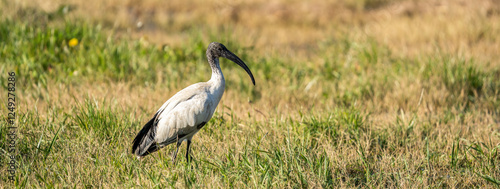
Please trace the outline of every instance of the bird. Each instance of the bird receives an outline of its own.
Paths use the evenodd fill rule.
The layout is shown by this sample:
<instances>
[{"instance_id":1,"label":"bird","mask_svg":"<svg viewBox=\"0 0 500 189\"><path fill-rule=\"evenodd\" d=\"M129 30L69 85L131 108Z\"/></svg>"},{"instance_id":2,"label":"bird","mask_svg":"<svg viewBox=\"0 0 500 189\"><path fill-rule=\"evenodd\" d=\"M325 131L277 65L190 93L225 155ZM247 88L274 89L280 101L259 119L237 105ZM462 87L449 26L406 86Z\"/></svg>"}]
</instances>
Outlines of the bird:
<instances>
[{"instance_id":1,"label":"bird","mask_svg":"<svg viewBox=\"0 0 500 189\"><path fill-rule=\"evenodd\" d=\"M255 87L255 80L253 74L244 62L237 56L226 48L223 44L217 42L213 42L208 45L206 52L206 56L212 72L210 80L193 84L176 93L161 106L150 120L146 123L133 140L132 149L132 153L139 159L164 147L171 144L176 143L176 149L172 155L172 160L174 164L180 146L183 141L187 142L186 158L189 162L189 155L192 139L195 134L206 125L213 115L217 106L221 99L225 88L225 80L219 62L220 57L228 59L242 67L250 77L253 84Z\"/></svg>"}]
</instances>

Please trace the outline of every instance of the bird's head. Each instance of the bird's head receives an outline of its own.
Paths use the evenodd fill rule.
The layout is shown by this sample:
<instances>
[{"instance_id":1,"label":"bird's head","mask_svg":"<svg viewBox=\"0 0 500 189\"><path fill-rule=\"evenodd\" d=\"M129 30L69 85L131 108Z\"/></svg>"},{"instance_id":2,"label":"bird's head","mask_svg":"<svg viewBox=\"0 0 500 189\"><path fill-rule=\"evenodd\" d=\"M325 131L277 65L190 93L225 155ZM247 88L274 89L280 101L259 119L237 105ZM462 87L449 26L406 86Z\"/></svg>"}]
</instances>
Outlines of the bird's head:
<instances>
[{"instance_id":1,"label":"bird's head","mask_svg":"<svg viewBox=\"0 0 500 189\"><path fill-rule=\"evenodd\" d=\"M226 58L232 61L240 66L247 72L251 79L253 84L255 85L255 81L253 75L250 70L244 62L238 57L226 48L223 44L217 42L214 42L210 43L207 49L207 56L209 59L212 58L218 59L216 58L222 57Z\"/></svg>"},{"instance_id":2,"label":"bird's head","mask_svg":"<svg viewBox=\"0 0 500 189\"><path fill-rule=\"evenodd\" d=\"M230 51L222 44L217 42L214 42L210 43L207 49L207 54L211 54L211 55L215 56L215 58L223 57L223 53L227 51Z\"/></svg>"}]
</instances>

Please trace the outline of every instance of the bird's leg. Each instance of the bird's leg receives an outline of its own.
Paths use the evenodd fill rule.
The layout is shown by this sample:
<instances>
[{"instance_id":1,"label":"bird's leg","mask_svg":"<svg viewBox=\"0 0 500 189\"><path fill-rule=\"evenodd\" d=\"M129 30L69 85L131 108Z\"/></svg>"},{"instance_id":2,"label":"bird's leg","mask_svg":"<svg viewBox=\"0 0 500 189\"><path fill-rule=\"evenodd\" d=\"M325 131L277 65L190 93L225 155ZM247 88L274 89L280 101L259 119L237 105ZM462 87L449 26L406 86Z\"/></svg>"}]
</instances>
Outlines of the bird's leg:
<instances>
[{"instance_id":1,"label":"bird's leg","mask_svg":"<svg viewBox=\"0 0 500 189\"><path fill-rule=\"evenodd\" d=\"M191 141L192 140L187 140L187 145L186 156L186 160L189 162L190 161L189 156Z\"/></svg>"},{"instance_id":2,"label":"bird's leg","mask_svg":"<svg viewBox=\"0 0 500 189\"><path fill-rule=\"evenodd\" d=\"M172 153L173 158L172 156L172 161L174 164L175 166L175 161L179 148L179 147L181 143L182 142L178 141L176 147L176 151L174 151L173 155Z\"/></svg>"}]
</instances>

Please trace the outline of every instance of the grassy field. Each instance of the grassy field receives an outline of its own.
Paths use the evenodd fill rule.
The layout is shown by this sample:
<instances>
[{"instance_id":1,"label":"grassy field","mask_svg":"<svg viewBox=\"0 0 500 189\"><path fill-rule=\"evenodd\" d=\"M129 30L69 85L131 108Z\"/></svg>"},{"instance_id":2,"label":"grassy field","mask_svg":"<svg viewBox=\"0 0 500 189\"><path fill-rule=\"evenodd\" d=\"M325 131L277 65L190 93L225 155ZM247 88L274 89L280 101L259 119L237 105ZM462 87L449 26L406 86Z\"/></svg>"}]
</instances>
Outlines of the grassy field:
<instances>
[{"instance_id":1,"label":"grassy field","mask_svg":"<svg viewBox=\"0 0 500 189\"><path fill-rule=\"evenodd\" d=\"M154 0L137 1L63 0L40 1L0 1L0 65L1 103L7 104L8 72L16 72L16 153L9 153L7 106L1 105L0 134L0 188L121 188L189 188L193 187L214 188L359 188L494 188L500 186L500 14L500 0L387 0L277 1L244 1L188 0L177 2ZM194 159L189 165L181 155L174 166L170 155L175 146L167 147L139 161L131 153L131 144L135 135L165 101L183 87L210 79L210 70L205 57L206 48L212 40L223 43L246 63L254 74L257 83L254 87L244 70L224 58L220 63L226 79L226 91L212 120L193 138L192 153ZM14 183L8 180L8 164L11 155L15 155L18 166ZM179 153L185 153L185 143Z\"/></svg>"}]
</instances>

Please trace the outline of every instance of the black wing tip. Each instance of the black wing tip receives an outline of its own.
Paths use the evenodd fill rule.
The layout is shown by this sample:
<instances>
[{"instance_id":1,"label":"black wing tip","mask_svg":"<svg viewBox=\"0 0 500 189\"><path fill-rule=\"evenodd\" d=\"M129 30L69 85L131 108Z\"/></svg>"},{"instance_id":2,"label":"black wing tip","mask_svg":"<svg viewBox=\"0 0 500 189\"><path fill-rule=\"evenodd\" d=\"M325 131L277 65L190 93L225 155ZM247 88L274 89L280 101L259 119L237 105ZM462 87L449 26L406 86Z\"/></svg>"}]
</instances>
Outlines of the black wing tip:
<instances>
[{"instance_id":1,"label":"black wing tip","mask_svg":"<svg viewBox=\"0 0 500 189\"><path fill-rule=\"evenodd\" d=\"M152 131L152 129L154 129L156 118L158 114L157 112L150 121L144 125L135 138L134 137L132 148L132 153L140 157L144 156L150 153L158 150L157 147L156 142L152 141L152 145L146 145L149 146L147 150L141 150L140 147L145 145L141 145L141 143L146 142L145 140ZM140 152L143 151L142 153Z\"/></svg>"},{"instance_id":2,"label":"black wing tip","mask_svg":"<svg viewBox=\"0 0 500 189\"><path fill-rule=\"evenodd\" d=\"M156 142L153 142L149 148L142 153L140 153L140 150L134 151L133 152L136 156L140 158L148 155L151 153L158 151L160 149L157 145Z\"/></svg>"},{"instance_id":3,"label":"black wing tip","mask_svg":"<svg viewBox=\"0 0 500 189\"><path fill-rule=\"evenodd\" d=\"M135 138L133 141L132 152L134 154L140 156L139 153L138 147L139 147L143 137L144 136L140 135L142 133L139 133Z\"/></svg>"}]
</instances>

